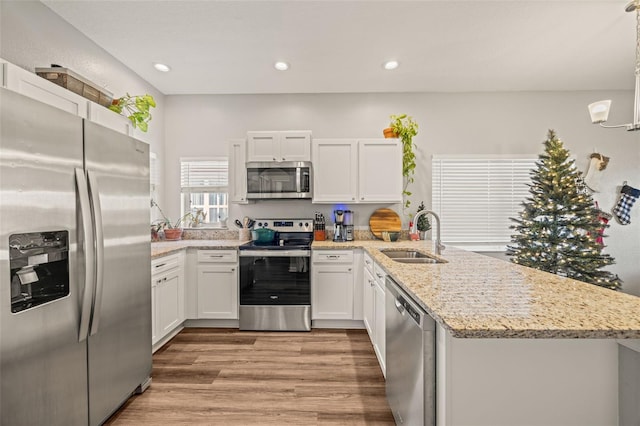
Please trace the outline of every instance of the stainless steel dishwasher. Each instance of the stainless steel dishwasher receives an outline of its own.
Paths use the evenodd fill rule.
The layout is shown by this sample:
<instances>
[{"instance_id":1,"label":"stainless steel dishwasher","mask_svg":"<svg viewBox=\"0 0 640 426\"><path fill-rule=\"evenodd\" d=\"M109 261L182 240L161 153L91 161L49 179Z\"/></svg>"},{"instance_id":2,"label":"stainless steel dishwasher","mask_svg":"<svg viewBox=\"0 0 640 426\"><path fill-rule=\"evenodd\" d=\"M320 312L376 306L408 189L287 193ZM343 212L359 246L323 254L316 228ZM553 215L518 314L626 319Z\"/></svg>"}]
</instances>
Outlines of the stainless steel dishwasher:
<instances>
[{"instance_id":1,"label":"stainless steel dishwasher","mask_svg":"<svg viewBox=\"0 0 640 426\"><path fill-rule=\"evenodd\" d=\"M386 390L387 398L397 425L433 426L435 422L435 321L410 298L391 278L387 277L386 282L385 312L386 344Z\"/></svg>"}]
</instances>

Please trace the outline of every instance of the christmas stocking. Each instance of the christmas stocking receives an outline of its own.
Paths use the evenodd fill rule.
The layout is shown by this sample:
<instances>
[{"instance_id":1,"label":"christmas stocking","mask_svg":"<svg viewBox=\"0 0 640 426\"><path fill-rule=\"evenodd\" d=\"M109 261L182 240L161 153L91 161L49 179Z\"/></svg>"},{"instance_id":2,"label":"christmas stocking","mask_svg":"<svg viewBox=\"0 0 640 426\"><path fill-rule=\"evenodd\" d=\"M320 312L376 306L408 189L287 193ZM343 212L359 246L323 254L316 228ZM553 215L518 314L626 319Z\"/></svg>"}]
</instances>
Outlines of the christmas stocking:
<instances>
[{"instance_id":1,"label":"christmas stocking","mask_svg":"<svg viewBox=\"0 0 640 426\"><path fill-rule=\"evenodd\" d=\"M617 203L613 210L614 215L621 225L626 225L631 223L630 216L631 209L636 200L640 197L640 190L632 187L625 184L622 188L620 198Z\"/></svg>"},{"instance_id":2,"label":"christmas stocking","mask_svg":"<svg viewBox=\"0 0 640 426\"><path fill-rule=\"evenodd\" d=\"M598 218L601 223L602 223L602 227L598 229L598 234L595 241L601 245L604 245L604 240L603 238L605 229L609 221L612 217L612 215L603 211L600 210L597 202L595 203L597 210L598 208Z\"/></svg>"},{"instance_id":3,"label":"christmas stocking","mask_svg":"<svg viewBox=\"0 0 640 426\"><path fill-rule=\"evenodd\" d=\"M584 178L584 181L588 188L595 192L599 192L599 187L600 181L603 171L606 167L609 161L609 157L604 156L598 153L592 153L590 156L590 162L588 170Z\"/></svg>"}]
</instances>

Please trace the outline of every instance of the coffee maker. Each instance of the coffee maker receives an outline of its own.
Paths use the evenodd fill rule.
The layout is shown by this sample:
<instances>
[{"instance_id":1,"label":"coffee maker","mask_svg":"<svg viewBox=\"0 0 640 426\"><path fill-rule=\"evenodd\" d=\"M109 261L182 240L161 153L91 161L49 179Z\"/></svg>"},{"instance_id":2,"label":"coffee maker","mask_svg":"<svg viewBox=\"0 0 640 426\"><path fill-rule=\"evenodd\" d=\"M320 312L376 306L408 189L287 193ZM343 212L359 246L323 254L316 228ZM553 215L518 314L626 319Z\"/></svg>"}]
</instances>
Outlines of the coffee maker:
<instances>
[{"instance_id":1,"label":"coffee maker","mask_svg":"<svg viewBox=\"0 0 640 426\"><path fill-rule=\"evenodd\" d=\"M353 211L349 210L345 210L344 213L344 229L345 237L346 241L353 241L354 239L354 230Z\"/></svg>"},{"instance_id":2,"label":"coffee maker","mask_svg":"<svg viewBox=\"0 0 640 426\"><path fill-rule=\"evenodd\" d=\"M345 225L345 210L334 210L334 235L333 242L342 242L347 241Z\"/></svg>"}]
</instances>

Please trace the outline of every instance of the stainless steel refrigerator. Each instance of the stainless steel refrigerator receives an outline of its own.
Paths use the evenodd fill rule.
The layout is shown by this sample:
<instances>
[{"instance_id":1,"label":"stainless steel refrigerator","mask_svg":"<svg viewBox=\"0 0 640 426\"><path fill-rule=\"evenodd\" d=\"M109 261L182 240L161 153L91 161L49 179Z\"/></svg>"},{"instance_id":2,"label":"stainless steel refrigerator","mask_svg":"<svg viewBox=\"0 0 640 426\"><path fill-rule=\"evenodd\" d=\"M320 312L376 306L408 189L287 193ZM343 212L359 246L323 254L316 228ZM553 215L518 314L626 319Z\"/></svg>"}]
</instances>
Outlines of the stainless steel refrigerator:
<instances>
[{"instance_id":1,"label":"stainless steel refrigerator","mask_svg":"<svg viewBox=\"0 0 640 426\"><path fill-rule=\"evenodd\" d=\"M147 144L0 87L1 126L0 131L0 425L97 425L103 422L136 391L143 392L150 380L152 355L149 212L149 153Z\"/></svg>"}]
</instances>

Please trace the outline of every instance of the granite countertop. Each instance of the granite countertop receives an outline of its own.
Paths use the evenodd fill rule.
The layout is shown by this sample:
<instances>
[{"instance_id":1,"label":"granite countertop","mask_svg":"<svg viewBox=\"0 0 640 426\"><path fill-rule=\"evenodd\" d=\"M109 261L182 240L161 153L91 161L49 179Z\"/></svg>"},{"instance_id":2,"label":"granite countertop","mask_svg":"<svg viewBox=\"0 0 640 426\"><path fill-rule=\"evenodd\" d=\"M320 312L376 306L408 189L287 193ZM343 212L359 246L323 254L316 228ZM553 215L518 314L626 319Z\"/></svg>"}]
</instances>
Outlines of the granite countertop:
<instances>
[{"instance_id":1,"label":"granite countertop","mask_svg":"<svg viewBox=\"0 0 640 426\"><path fill-rule=\"evenodd\" d=\"M204 249L236 249L241 245L246 243L249 241L241 241L237 240L185 240L171 241L151 242L151 258L154 259L160 257L182 250L186 250L187 248Z\"/></svg>"},{"instance_id":2,"label":"granite countertop","mask_svg":"<svg viewBox=\"0 0 640 426\"><path fill-rule=\"evenodd\" d=\"M437 264L404 264L393 261L379 250L387 248L410 248L432 254L432 241L401 241L389 243L377 240L337 243L330 241L314 241L312 249L349 249L362 248L437 321L455 337L468 338L620 338L640 339L640 298L635 296L611 290L471 252L450 247L445 248L442 257L449 263Z\"/></svg>"}]
</instances>

